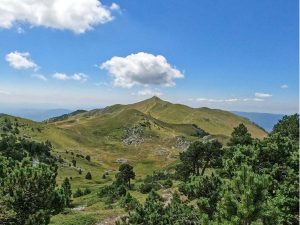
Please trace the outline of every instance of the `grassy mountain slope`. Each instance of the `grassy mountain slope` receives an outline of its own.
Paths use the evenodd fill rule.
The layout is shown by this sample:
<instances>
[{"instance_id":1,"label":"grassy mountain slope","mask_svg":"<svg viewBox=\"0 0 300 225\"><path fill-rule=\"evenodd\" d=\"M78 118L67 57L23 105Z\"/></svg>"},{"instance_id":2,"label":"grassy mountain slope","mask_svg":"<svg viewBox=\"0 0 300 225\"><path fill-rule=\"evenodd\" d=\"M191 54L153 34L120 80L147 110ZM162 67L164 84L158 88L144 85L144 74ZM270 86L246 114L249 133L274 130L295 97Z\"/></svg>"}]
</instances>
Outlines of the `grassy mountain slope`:
<instances>
[{"instance_id":1,"label":"grassy mountain slope","mask_svg":"<svg viewBox=\"0 0 300 225\"><path fill-rule=\"evenodd\" d=\"M138 186L143 178L156 170L161 170L176 161L180 151L187 147L189 142L198 139L208 132L225 141L232 131L233 127L242 122L246 124L254 137L263 137L265 133L246 119L224 111L204 108L200 109L195 109L182 105L165 102L155 97L135 104L125 105L115 105L104 108L87 111L78 111L41 123L6 115L0 115L0 128L5 123L5 119L9 119L13 123L18 123L19 135L41 141L50 140L54 147L53 155L63 161L59 165L57 181L60 185L65 177L70 177L73 193L78 188L88 187L92 192L88 195L73 199L74 207L85 208L81 210L73 210L66 214L60 214L52 218L51 225L94 224L108 217L124 214L124 210L117 205L112 209L107 209L105 204L96 196L99 188L112 182L120 164L120 160L125 160L135 167L136 177L134 184ZM147 197L136 190L130 193L141 201ZM85 179L86 172L91 172L93 179L89 180ZM84 158L88 155L91 157L91 162ZM101 178L104 173L108 173L105 179ZM76 160L76 166L72 165L72 160ZM81 169L82 174L78 173Z\"/></svg>"},{"instance_id":2,"label":"grassy mountain slope","mask_svg":"<svg viewBox=\"0 0 300 225\"><path fill-rule=\"evenodd\" d=\"M233 128L234 127L241 123L245 124L253 137L262 138L266 136L266 132L254 124L249 120L241 116L236 115L230 112L217 109L201 108L193 108L179 104L174 104L162 100L157 97L152 97L152 98L136 103L128 105L115 105L104 108L81 113L71 117L67 120L62 120L60 125L64 124L79 123L83 120L93 120L93 118L97 118L97 120L105 120L110 115L115 115L125 110L133 109L137 110L154 119L169 124L188 124L192 125L193 124L207 132L213 135L222 137L230 136Z\"/></svg>"},{"instance_id":3,"label":"grassy mountain slope","mask_svg":"<svg viewBox=\"0 0 300 225\"><path fill-rule=\"evenodd\" d=\"M81 113L88 112L85 110L76 110L76 111L68 113L58 116L50 118L45 121L50 122L52 122L61 121L69 118L70 117L74 116Z\"/></svg>"},{"instance_id":4,"label":"grassy mountain slope","mask_svg":"<svg viewBox=\"0 0 300 225\"><path fill-rule=\"evenodd\" d=\"M150 115L157 119L170 123L178 123L195 124L209 133L215 135L223 135L230 136L232 129L240 123L244 123L247 127L250 132L254 137L261 138L266 136L266 132L261 129L254 124L249 120L245 118L226 111L216 109L202 108L192 108L184 105L178 104L173 104L162 100L156 97L149 98L150 99L127 106L127 107L136 109L140 111Z\"/></svg>"}]
</instances>

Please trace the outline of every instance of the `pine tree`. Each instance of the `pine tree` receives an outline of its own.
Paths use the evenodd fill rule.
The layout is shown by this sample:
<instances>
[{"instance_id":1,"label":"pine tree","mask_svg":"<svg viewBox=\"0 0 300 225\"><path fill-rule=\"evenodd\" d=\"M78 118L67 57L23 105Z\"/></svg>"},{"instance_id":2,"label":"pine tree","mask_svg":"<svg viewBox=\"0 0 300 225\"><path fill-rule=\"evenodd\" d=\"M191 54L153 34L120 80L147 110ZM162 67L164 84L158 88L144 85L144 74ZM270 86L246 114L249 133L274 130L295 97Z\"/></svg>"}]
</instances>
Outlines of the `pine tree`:
<instances>
[{"instance_id":1,"label":"pine tree","mask_svg":"<svg viewBox=\"0 0 300 225\"><path fill-rule=\"evenodd\" d=\"M87 172L86 177L85 175L85 179L91 180L92 178L92 176L90 172Z\"/></svg>"},{"instance_id":2,"label":"pine tree","mask_svg":"<svg viewBox=\"0 0 300 225\"><path fill-rule=\"evenodd\" d=\"M204 175L206 168L211 167L217 166L221 164L221 160L222 150L221 152L222 144L215 139L204 142L205 141L197 141L193 142L185 152L180 153L180 157L181 163L176 169L177 173L180 177L185 177L186 180L189 175L193 174L198 176L200 175ZM201 173L200 171L201 168Z\"/></svg>"},{"instance_id":3,"label":"pine tree","mask_svg":"<svg viewBox=\"0 0 300 225\"><path fill-rule=\"evenodd\" d=\"M272 132L272 134L277 133L281 133L279 134L283 137L288 137L292 140L299 142L299 114L293 114L295 115L285 116L278 122L278 123L274 125Z\"/></svg>"},{"instance_id":4,"label":"pine tree","mask_svg":"<svg viewBox=\"0 0 300 225\"><path fill-rule=\"evenodd\" d=\"M248 131L247 127L243 124L242 123L235 127L233 133L232 131L231 137L228 144L230 146L234 146L239 144L242 145L249 145L251 144L253 140L250 133Z\"/></svg>"},{"instance_id":5,"label":"pine tree","mask_svg":"<svg viewBox=\"0 0 300 225\"><path fill-rule=\"evenodd\" d=\"M68 178L65 178L65 179L62 185L62 189L64 190L66 205L68 208L70 205L72 193L71 186L70 182Z\"/></svg>"},{"instance_id":6,"label":"pine tree","mask_svg":"<svg viewBox=\"0 0 300 225\"><path fill-rule=\"evenodd\" d=\"M278 209L273 205L271 203L268 198L268 193L269 177L266 175L260 175L253 172L251 167L247 166L242 166L240 170L236 172L236 173L232 180L227 180L223 186L221 194L221 199L218 203L218 213L221 224L245 225L256 224L277 224L277 219L276 214L278 213Z\"/></svg>"},{"instance_id":7,"label":"pine tree","mask_svg":"<svg viewBox=\"0 0 300 225\"><path fill-rule=\"evenodd\" d=\"M55 192L56 178L56 172L54 171L48 166L44 164L39 164L34 166L28 161L23 161L20 167L15 167L2 181L0 187L0 196L10 196L5 201L5 205L14 212L14 216L15 224L37 224L44 225L49 223L51 213L53 210L52 208L53 196Z\"/></svg>"},{"instance_id":8,"label":"pine tree","mask_svg":"<svg viewBox=\"0 0 300 225\"><path fill-rule=\"evenodd\" d=\"M131 179L135 179L135 174L132 166L126 163L125 164L121 164L119 168L119 172L120 173L116 174L117 181L115 181L119 184L122 184L127 185L129 189L131 188L130 181Z\"/></svg>"}]
</instances>

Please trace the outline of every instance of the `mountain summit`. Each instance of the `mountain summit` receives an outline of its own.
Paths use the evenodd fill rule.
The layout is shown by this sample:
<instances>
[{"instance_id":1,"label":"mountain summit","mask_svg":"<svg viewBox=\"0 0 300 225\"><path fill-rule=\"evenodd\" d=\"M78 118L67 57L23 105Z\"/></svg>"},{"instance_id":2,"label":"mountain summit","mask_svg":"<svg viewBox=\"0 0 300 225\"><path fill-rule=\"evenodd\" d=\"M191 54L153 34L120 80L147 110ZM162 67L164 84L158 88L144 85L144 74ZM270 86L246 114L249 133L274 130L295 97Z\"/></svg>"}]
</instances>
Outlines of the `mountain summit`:
<instances>
[{"instance_id":1,"label":"mountain summit","mask_svg":"<svg viewBox=\"0 0 300 225\"><path fill-rule=\"evenodd\" d=\"M68 124L68 127L74 126L75 127L80 124L86 123L93 120L95 124L99 124L100 127L102 122L106 122L112 118L120 120L123 120L124 115L130 116L129 109L132 114L132 112L141 113L145 116L168 124L174 124L178 125L183 124L188 124L195 125L206 132L223 138L229 137L234 127L235 127L241 123L245 124L253 137L258 138L266 137L266 132L262 129L254 124L249 120L245 118L224 110L204 108L194 108L180 104L174 104L163 100L156 96L150 98L136 103L125 105L115 105L109 106L103 109L93 110L73 115L71 113L69 117L64 116L59 122L57 125L62 126Z\"/></svg>"}]
</instances>

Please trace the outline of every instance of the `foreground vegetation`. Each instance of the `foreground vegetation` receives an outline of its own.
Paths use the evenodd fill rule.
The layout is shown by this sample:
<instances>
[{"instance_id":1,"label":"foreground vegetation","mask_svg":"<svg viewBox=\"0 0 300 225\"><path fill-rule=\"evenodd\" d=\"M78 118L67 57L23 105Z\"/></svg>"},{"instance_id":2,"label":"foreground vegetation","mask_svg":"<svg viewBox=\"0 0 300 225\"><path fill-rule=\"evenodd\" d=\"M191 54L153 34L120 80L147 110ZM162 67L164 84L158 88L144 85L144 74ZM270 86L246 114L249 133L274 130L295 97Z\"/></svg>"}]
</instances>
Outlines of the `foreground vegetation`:
<instances>
[{"instance_id":1,"label":"foreground vegetation","mask_svg":"<svg viewBox=\"0 0 300 225\"><path fill-rule=\"evenodd\" d=\"M65 225L78 224L95 224L103 219L121 217L116 223L121 225L130 224L219 224L263 225L274 224L292 225L299 223L298 204L298 159L299 115L293 115L282 119L265 140L253 139L243 123L236 127L232 133L229 142L225 145L213 138L194 137L188 149L179 153L179 160L174 160L162 165L149 163L141 164L134 162L121 162L117 171L106 169L117 166L105 161L105 156L100 157L104 160L100 163L95 153L90 151L84 153L73 149L63 149L55 147L48 141L39 141L39 135L35 140L21 134L25 128L17 119L6 118L1 122L2 136L0 142L0 220L2 224L61 224ZM33 135L43 133L43 128L35 125L34 130L28 129ZM134 155L136 152L127 151L122 154ZM106 154L116 154L112 151Z\"/></svg>"},{"instance_id":2,"label":"foreground vegetation","mask_svg":"<svg viewBox=\"0 0 300 225\"><path fill-rule=\"evenodd\" d=\"M189 149L181 155L181 162L176 174L182 175L183 170L185 176L181 176L185 181L179 186L179 191L174 193L171 202L166 205L160 196L154 192L150 193L144 204L136 204L136 208L116 224L122 225L129 224L212 224L260 225L288 224L299 225L299 199L298 195L299 187L298 177L299 125L299 115L284 118L275 127L269 137L261 141L252 139L244 125L240 125L234 129L230 142L230 146L223 149L222 162L210 176L199 174L198 166L204 168L207 163L207 154L211 157L210 161L218 161L222 150L214 140L209 143L198 143L191 145ZM180 198L182 194L189 198L184 201Z\"/></svg>"},{"instance_id":3,"label":"foreground vegetation","mask_svg":"<svg viewBox=\"0 0 300 225\"><path fill-rule=\"evenodd\" d=\"M0 142L0 218L1 224L31 225L36 224L48 224L51 216L57 214L62 211L64 207L70 206L71 188L67 178L60 188L56 184L57 169L56 160L51 154L51 150L52 146L50 142L40 143L16 136L19 132L17 122L12 122L6 118L3 128L5 132L2 136Z\"/></svg>"}]
</instances>

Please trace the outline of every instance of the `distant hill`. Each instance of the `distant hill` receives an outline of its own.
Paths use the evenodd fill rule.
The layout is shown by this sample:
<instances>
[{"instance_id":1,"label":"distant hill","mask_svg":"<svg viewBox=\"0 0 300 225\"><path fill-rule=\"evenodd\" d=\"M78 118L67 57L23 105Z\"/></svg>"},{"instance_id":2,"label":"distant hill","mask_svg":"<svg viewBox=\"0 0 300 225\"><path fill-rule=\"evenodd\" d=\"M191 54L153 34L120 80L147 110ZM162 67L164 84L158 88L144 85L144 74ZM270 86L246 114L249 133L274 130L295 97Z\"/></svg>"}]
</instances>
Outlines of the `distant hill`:
<instances>
[{"instance_id":1,"label":"distant hill","mask_svg":"<svg viewBox=\"0 0 300 225\"><path fill-rule=\"evenodd\" d=\"M28 119L39 122L46 120L50 118L59 116L65 114L67 114L71 112L71 110L58 108L56 109L44 109L46 110L40 109L20 109L4 110L0 110L0 113L6 113L11 115Z\"/></svg>"},{"instance_id":2,"label":"distant hill","mask_svg":"<svg viewBox=\"0 0 300 225\"><path fill-rule=\"evenodd\" d=\"M46 122L55 122L64 120L69 118L70 117L74 116L81 113L88 112L85 110L75 110L77 111L61 114L60 114L57 116L55 116L51 118L47 117L49 118L45 119Z\"/></svg>"},{"instance_id":3,"label":"distant hill","mask_svg":"<svg viewBox=\"0 0 300 225\"><path fill-rule=\"evenodd\" d=\"M62 128L73 129L83 134L91 133L90 138L96 133L95 129L102 129L106 128L105 132L107 136L111 132L119 131L126 124L137 124L137 117L133 117L134 112L138 113L145 119L156 124L163 125L164 128L168 127L168 130L171 126L174 132L181 135L186 134L187 129L191 131L195 128L200 129L208 133L221 139L225 139L229 137L234 127L241 123L244 123L254 137L261 138L267 135L265 131L251 122L250 120L227 111L205 108L192 108L185 105L175 104L165 101L164 101L157 97L152 97L152 98L132 104L126 105L122 105L118 104L101 109L97 109L85 112L80 112L73 115L69 115L47 120L50 122L54 122L55 126ZM160 134L164 130L165 135L172 132L160 128ZM183 129L184 125L186 129Z\"/></svg>"},{"instance_id":4,"label":"distant hill","mask_svg":"<svg viewBox=\"0 0 300 225\"><path fill-rule=\"evenodd\" d=\"M271 132L273 128L273 126L285 115L281 114L262 113L250 112L245 112L233 111L233 113L237 114L237 115L245 117L252 121L266 130L266 131Z\"/></svg>"},{"instance_id":5,"label":"distant hill","mask_svg":"<svg viewBox=\"0 0 300 225\"><path fill-rule=\"evenodd\" d=\"M100 109L96 109L88 111L80 110L59 115L41 122L17 119L24 122L21 134L27 135L39 140L49 140L59 147L64 148L66 147L99 148L103 151L115 151L123 157L120 151L139 148L146 154L152 154L160 149L168 149L176 152L177 147L181 150L189 142L207 136L217 137L221 142L226 143L229 138L234 127L241 123L245 124L253 137L260 138L267 136L267 133L261 128L246 118L227 111L205 108L193 108L180 104L175 104L162 100L156 97L132 104L124 105L119 104ZM65 110L50 110L51 113L60 113ZM40 117L39 120L45 119Z\"/></svg>"},{"instance_id":6,"label":"distant hill","mask_svg":"<svg viewBox=\"0 0 300 225\"><path fill-rule=\"evenodd\" d=\"M185 105L179 104L173 104L169 102L161 100L157 97L153 97L144 101L129 105L126 107L134 108L144 113L152 116L157 119L170 123L186 123L195 124L202 129L209 133L213 135L221 135L230 136L231 133L234 127L241 123L245 124L254 137L262 138L267 134L264 131L247 119L244 118L227 111L216 109L212 109L204 107L202 108L192 108Z\"/></svg>"}]
</instances>

